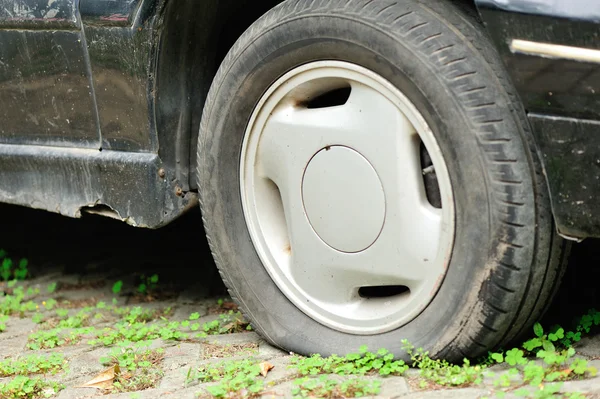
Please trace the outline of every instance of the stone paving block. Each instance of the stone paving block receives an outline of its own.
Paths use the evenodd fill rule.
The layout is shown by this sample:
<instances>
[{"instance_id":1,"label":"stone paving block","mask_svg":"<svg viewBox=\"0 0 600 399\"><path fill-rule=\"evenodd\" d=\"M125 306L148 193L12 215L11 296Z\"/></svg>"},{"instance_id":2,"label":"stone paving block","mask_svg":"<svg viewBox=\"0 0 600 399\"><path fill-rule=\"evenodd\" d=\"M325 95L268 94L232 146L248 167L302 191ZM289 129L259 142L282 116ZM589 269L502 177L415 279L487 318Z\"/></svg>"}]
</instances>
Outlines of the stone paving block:
<instances>
[{"instance_id":1,"label":"stone paving block","mask_svg":"<svg viewBox=\"0 0 600 399\"><path fill-rule=\"evenodd\" d=\"M139 391L134 393L130 392L106 395L102 396L102 399L132 399L136 398L143 399L160 399L164 398L169 399L197 399L197 395L198 389L194 387L184 388L185 389L175 390L164 389L162 388L148 389L143 391ZM63 398L66 399L77 399L75 397Z\"/></svg>"},{"instance_id":2,"label":"stone paving block","mask_svg":"<svg viewBox=\"0 0 600 399\"><path fill-rule=\"evenodd\" d=\"M567 381L562 384L561 392L582 392L594 394L600 394L600 377L595 377L590 379L582 380Z\"/></svg>"},{"instance_id":3,"label":"stone paving block","mask_svg":"<svg viewBox=\"0 0 600 399\"><path fill-rule=\"evenodd\" d=\"M291 376L291 378L285 379L281 382L269 388L265 389L264 393L261 396L262 399L289 398L292 397L292 393L296 385L294 382L296 378ZM353 377L334 375L336 374L331 374L326 377L331 380L336 380L340 382ZM320 376L316 376L315 378L320 378Z\"/></svg>"},{"instance_id":4,"label":"stone paving block","mask_svg":"<svg viewBox=\"0 0 600 399\"><path fill-rule=\"evenodd\" d=\"M196 343L180 342L165 348L164 358L163 363L166 368L171 368L172 364L176 365L187 364L193 361L197 361L201 356L202 349L200 343Z\"/></svg>"},{"instance_id":5,"label":"stone paving block","mask_svg":"<svg viewBox=\"0 0 600 399\"><path fill-rule=\"evenodd\" d=\"M600 358L600 335L594 335L590 336L585 336L578 342L573 345L580 354L589 358Z\"/></svg>"},{"instance_id":6,"label":"stone paving block","mask_svg":"<svg viewBox=\"0 0 600 399\"><path fill-rule=\"evenodd\" d=\"M172 391L179 391L185 387L187 375L189 370L191 366L189 365L164 371L166 372L158 385L158 388L167 390Z\"/></svg>"},{"instance_id":7,"label":"stone paving block","mask_svg":"<svg viewBox=\"0 0 600 399\"><path fill-rule=\"evenodd\" d=\"M165 349L165 356L161 366L165 374L159 384L159 388L163 389L174 390L183 389L189 369L196 367L201 351L200 344L192 343L182 343L169 347Z\"/></svg>"},{"instance_id":8,"label":"stone paving block","mask_svg":"<svg viewBox=\"0 0 600 399\"><path fill-rule=\"evenodd\" d=\"M259 344L262 339L260 337L257 333L253 332L244 332L240 333L217 335L211 335L205 338L205 342L215 343L223 345L230 344L234 344L255 343Z\"/></svg>"},{"instance_id":9,"label":"stone paving block","mask_svg":"<svg viewBox=\"0 0 600 399\"><path fill-rule=\"evenodd\" d=\"M418 391L403 395L394 396L391 398L416 399L479 399L483 397L495 397L493 392L484 389L472 388L464 388L460 389L454 389L426 391Z\"/></svg>"},{"instance_id":10,"label":"stone paving block","mask_svg":"<svg viewBox=\"0 0 600 399\"><path fill-rule=\"evenodd\" d=\"M0 334L0 341L13 338L17 336L28 336L29 334L37 329L37 324L32 321L30 317L20 318L15 316L11 316L6 323L7 327L5 331Z\"/></svg>"},{"instance_id":11,"label":"stone paving block","mask_svg":"<svg viewBox=\"0 0 600 399\"><path fill-rule=\"evenodd\" d=\"M390 377L386 378L376 378L381 381L381 388L380 392L377 397L380 398L390 398L395 397L409 393L409 387L407 382L405 378L401 377Z\"/></svg>"},{"instance_id":12,"label":"stone paving block","mask_svg":"<svg viewBox=\"0 0 600 399\"><path fill-rule=\"evenodd\" d=\"M274 366L268 373L266 378L264 380L266 384L277 384L289 379L295 377L295 371L288 367L291 363L291 356L287 355L289 356L273 358L268 360L269 363Z\"/></svg>"},{"instance_id":13,"label":"stone paving block","mask_svg":"<svg viewBox=\"0 0 600 399\"><path fill-rule=\"evenodd\" d=\"M83 384L93 378L97 374L107 368L99 362L101 358L106 357L110 354L111 348L99 347L100 348L90 349L83 351L80 349L79 353L75 352L74 350L69 353L63 353L68 360L68 371L63 380L64 383L69 382L70 387Z\"/></svg>"},{"instance_id":14,"label":"stone paving block","mask_svg":"<svg viewBox=\"0 0 600 399\"><path fill-rule=\"evenodd\" d=\"M25 347L28 338L26 334L22 335L13 335L9 338L3 339L0 342L0 358L13 357L24 352Z\"/></svg>"},{"instance_id":15,"label":"stone paving block","mask_svg":"<svg viewBox=\"0 0 600 399\"><path fill-rule=\"evenodd\" d=\"M258 355L262 358L267 358L281 356L289 356L289 353L273 346L261 339L259 343L259 350Z\"/></svg>"},{"instance_id":16,"label":"stone paving block","mask_svg":"<svg viewBox=\"0 0 600 399\"><path fill-rule=\"evenodd\" d=\"M83 399L94 398L105 397L101 391L94 388L82 388L70 387L61 391L56 398L59 399Z\"/></svg>"}]
</instances>

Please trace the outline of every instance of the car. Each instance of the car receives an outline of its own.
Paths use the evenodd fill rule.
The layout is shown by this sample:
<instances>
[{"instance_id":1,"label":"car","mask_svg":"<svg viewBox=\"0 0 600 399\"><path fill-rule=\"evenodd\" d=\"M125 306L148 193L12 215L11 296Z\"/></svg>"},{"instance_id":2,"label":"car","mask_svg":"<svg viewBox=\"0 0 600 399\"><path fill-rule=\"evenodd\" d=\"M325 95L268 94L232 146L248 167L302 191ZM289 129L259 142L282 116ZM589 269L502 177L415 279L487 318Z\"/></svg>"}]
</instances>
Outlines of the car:
<instances>
[{"instance_id":1,"label":"car","mask_svg":"<svg viewBox=\"0 0 600 399\"><path fill-rule=\"evenodd\" d=\"M213 256L231 295L257 332L274 345L296 353L343 354L365 345L373 349L385 347L402 358L402 338L438 357L453 360L477 356L523 337L548 307L565 269L571 241L600 236L600 95L600 3L594 0L232 0L0 0L0 202L47 210L75 218L93 212L145 228L160 228L199 204L204 226L198 226L198 241L206 234Z\"/></svg>"}]
</instances>

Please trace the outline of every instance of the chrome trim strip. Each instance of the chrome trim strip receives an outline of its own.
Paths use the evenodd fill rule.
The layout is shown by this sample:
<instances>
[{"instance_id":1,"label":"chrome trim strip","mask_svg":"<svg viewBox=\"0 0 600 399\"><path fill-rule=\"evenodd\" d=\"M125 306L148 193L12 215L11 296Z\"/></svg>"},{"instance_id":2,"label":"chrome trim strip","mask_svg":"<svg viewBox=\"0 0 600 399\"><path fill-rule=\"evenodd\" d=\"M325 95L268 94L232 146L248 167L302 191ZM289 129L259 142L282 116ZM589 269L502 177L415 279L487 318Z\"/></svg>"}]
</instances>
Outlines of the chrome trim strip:
<instances>
[{"instance_id":1,"label":"chrome trim strip","mask_svg":"<svg viewBox=\"0 0 600 399\"><path fill-rule=\"evenodd\" d=\"M549 58L554 58L567 59L577 61L596 63L600 63L600 50L575 47L546 43L535 42L517 39L513 39L510 45L510 50L514 53L518 53Z\"/></svg>"}]
</instances>

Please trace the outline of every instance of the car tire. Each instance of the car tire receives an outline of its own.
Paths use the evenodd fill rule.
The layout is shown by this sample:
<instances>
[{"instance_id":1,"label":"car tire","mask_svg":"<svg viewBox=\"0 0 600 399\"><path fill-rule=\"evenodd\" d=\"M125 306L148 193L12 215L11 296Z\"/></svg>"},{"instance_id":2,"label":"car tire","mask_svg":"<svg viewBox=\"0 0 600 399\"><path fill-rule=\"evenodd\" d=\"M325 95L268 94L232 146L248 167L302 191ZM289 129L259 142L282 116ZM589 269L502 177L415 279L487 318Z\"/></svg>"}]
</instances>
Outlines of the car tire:
<instances>
[{"instance_id":1,"label":"car tire","mask_svg":"<svg viewBox=\"0 0 600 399\"><path fill-rule=\"evenodd\" d=\"M562 277L568 244L555 233L545 182L527 118L498 57L478 20L450 2L438 0L355 0L351 1L287 0L267 13L247 30L228 53L213 82L204 108L198 144L198 185L204 225L215 261L231 295L254 327L269 343L296 353L344 354L365 345L372 349L385 347L402 358L401 339L428 350L432 356L453 360L478 356L521 337L542 315ZM413 128L392 127L411 137L416 133L424 145L416 149L424 177L416 195L409 184L393 182L400 172L378 164L394 165L394 140L375 145L381 130L400 120ZM361 124L361 109L374 131L355 131L349 141L337 133L345 115ZM413 205L417 214L424 205L437 212L432 235L419 225L424 219L406 212ZM364 271L354 267L354 259L372 250L390 234L397 231L397 239L378 245L382 267L365 255ZM309 130L286 136L285 117L303 111L306 119L293 122ZM315 151L309 131L314 116L323 146ZM431 270L417 254L421 246L434 255ZM357 109L352 96L364 87L364 102ZM426 198L430 205L406 200L412 194ZM414 162L406 160L407 176L412 182ZM330 250L332 266L317 255ZM373 179L370 167L381 180L383 195ZM398 108L402 116L387 117ZM353 197L334 203L349 192ZM271 185L263 182L263 169ZM353 176L340 177L347 169ZM396 208L402 217L391 215ZM388 280L392 291L384 290Z\"/></svg>"}]
</instances>

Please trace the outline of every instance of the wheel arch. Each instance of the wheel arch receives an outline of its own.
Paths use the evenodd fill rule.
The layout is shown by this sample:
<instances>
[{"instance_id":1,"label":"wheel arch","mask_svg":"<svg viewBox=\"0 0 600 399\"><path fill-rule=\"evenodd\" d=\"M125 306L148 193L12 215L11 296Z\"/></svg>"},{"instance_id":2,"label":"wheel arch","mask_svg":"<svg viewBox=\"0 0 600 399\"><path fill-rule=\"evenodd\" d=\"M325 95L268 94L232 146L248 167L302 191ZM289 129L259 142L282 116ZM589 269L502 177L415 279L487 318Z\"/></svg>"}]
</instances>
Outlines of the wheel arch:
<instances>
[{"instance_id":1,"label":"wheel arch","mask_svg":"<svg viewBox=\"0 0 600 399\"><path fill-rule=\"evenodd\" d=\"M283 0L267 0L258 2L250 0L224 0L184 1L166 0L160 12L156 58L155 108L156 126L159 144L159 154L167 169L173 172L173 178L177 180L184 191L196 190L196 146L203 106L211 84L221 62L231 47L244 31L263 14ZM477 15L477 9L474 0L447 0L462 5L472 13Z\"/></svg>"},{"instance_id":2,"label":"wheel arch","mask_svg":"<svg viewBox=\"0 0 600 399\"><path fill-rule=\"evenodd\" d=\"M156 55L155 112L160 158L164 161L166 169L173 173L172 177L180 182L183 192L197 189L195 173L196 155L196 145L203 106L212 81L221 62L232 45L245 30L265 12L284 0L269 0L258 2L250 0L221 0L185 1L167 0L163 6L159 17L157 50Z\"/></svg>"}]
</instances>

